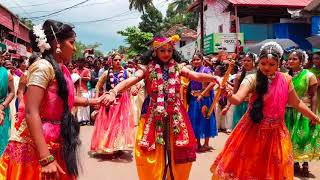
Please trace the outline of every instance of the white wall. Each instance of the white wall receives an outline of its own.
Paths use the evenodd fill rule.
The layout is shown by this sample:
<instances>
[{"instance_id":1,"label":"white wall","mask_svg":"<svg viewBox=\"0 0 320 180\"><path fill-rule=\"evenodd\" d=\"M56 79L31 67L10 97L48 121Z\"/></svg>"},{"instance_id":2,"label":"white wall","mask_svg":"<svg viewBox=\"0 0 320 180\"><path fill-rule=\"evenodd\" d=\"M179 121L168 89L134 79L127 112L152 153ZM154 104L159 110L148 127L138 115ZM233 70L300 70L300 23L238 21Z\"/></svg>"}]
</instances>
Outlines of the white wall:
<instances>
[{"instance_id":1,"label":"white wall","mask_svg":"<svg viewBox=\"0 0 320 180\"><path fill-rule=\"evenodd\" d=\"M219 26L222 25L223 29L222 33L229 33L230 31L230 12L223 12L223 11L228 5L230 3L224 0L218 0L214 1L210 0L209 1L207 0L206 3L208 7L206 11L204 13L204 20L205 24L204 25L205 31L205 35L208 35L212 33L218 33L219 31ZM200 22L199 20L198 31L199 33L200 31Z\"/></svg>"}]
</instances>

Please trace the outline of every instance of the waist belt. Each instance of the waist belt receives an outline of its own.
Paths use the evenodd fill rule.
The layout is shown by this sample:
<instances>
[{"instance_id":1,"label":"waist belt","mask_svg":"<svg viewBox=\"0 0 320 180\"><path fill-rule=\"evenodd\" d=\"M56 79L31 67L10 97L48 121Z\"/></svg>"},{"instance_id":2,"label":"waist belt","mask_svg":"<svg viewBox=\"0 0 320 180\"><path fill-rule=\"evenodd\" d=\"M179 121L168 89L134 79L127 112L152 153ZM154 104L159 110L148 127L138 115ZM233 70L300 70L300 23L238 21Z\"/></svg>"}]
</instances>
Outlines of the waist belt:
<instances>
[{"instance_id":1,"label":"waist belt","mask_svg":"<svg viewBox=\"0 0 320 180\"><path fill-rule=\"evenodd\" d=\"M56 125L60 125L61 124L61 120L53 120L45 119L41 119L42 123L48 123Z\"/></svg>"},{"instance_id":2,"label":"waist belt","mask_svg":"<svg viewBox=\"0 0 320 180\"><path fill-rule=\"evenodd\" d=\"M200 96L202 92L202 90L192 90L191 93L191 95L195 97L199 97ZM204 96L205 97L210 96L210 95L209 91L208 93L201 95Z\"/></svg>"}]
</instances>

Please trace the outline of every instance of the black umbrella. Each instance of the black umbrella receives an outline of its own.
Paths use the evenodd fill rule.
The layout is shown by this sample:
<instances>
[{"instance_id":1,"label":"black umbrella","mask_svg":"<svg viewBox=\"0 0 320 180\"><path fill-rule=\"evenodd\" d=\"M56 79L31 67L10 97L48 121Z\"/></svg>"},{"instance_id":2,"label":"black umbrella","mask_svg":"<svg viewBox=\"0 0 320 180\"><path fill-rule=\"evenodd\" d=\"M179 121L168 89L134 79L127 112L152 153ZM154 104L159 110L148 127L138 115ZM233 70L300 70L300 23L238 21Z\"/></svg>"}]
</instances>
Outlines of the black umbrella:
<instances>
[{"instance_id":1,"label":"black umbrella","mask_svg":"<svg viewBox=\"0 0 320 180\"><path fill-rule=\"evenodd\" d=\"M284 50L288 50L293 48L297 48L300 46L293 41L289 39L267 39L265 40L260 42L252 45L249 45L245 48L247 48L249 52L253 52L254 53L259 54L260 52L261 47L266 43L271 42L275 42L279 44Z\"/></svg>"}]
</instances>

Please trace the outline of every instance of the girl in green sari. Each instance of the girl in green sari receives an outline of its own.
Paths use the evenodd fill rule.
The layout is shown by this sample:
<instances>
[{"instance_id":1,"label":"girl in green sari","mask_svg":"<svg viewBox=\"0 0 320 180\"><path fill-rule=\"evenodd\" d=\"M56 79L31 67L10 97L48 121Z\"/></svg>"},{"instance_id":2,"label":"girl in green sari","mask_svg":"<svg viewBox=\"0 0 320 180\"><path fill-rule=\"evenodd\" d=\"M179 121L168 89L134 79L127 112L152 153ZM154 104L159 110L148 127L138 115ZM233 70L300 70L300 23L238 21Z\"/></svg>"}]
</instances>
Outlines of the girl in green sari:
<instances>
[{"instance_id":1,"label":"girl in green sari","mask_svg":"<svg viewBox=\"0 0 320 180\"><path fill-rule=\"evenodd\" d=\"M285 116L286 120L286 124L289 131L291 135L292 144L293 148L293 155L295 163L294 167L295 174L302 173L303 176L308 177L309 175L308 165L308 161L319 159L320 155L320 126L318 125L312 124L310 120L292 107L287 107ZM300 99L315 113L317 112L317 80L314 74L308 70L303 68L303 64L307 62L307 57L306 53L300 50L295 50L289 54L288 62L290 70L289 73L292 77L292 81L296 92ZM300 167L299 162L303 162L301 171Z\"/></svg>"},{"instance_id":2,"label":"girl in green sari","mask_svg":"<svg viewBox=\"0 0 320 180\"><path fill-rule=\"evenodd\" d=\"M9 105L12 100L14 96L14 90L13 79L12 75L8 72L6 68L2 67L0 62L0 154L1 156L3 152L8 142L8 141L10 134L10 124L11 126L10 118L10 114Z\"/></svg>"},{"instance_id":3,"label":"girl in green sari","mask_svg":"<svg viewBox=\"0 0 320 180\"><path fill-rule=\"evenodd\" d=\"M320 86L319 88L320 84L320 52L317 52L313 54L312 59L313 64L314 66L309 70L316 76L318 83L317 98L317 102L319 102L317 106L318 115L320 112Z\"/></svg>"}]
</instances>

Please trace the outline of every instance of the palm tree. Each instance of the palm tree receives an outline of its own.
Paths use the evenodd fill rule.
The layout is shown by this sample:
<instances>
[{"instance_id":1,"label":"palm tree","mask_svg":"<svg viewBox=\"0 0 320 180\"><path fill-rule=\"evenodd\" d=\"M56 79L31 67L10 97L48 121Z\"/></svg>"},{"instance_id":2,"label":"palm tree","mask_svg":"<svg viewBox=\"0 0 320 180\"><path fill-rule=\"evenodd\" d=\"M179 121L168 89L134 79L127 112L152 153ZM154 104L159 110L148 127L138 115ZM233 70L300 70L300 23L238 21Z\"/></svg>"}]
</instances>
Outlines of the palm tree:
<instances>
[{"instance_id":1,"label":"palm tree","mask_svg":"<svg viewBox=\"0 0 320 180\"><path fill-rule=\"evenodd\" d=\"M182 14L186 13L186 12L188 8L192 3L194 1L190 0L176 0L169 5L172 6L174 10L175 11L180 14Z\"/></svg>"},{"instance_id":2,"label":"palm tree","mask_svg":"<svg viewBox=\"0 0 320 180\"><path fill-rule=\"evenodd\" d=\"M129 8L130 10L134 9L139 11L140 12L144 12L144 10L145 10L147 6L153 6L152 0L129 0L130 6L129 4Z\"/></svg>"}]
</instances>

